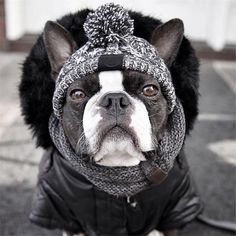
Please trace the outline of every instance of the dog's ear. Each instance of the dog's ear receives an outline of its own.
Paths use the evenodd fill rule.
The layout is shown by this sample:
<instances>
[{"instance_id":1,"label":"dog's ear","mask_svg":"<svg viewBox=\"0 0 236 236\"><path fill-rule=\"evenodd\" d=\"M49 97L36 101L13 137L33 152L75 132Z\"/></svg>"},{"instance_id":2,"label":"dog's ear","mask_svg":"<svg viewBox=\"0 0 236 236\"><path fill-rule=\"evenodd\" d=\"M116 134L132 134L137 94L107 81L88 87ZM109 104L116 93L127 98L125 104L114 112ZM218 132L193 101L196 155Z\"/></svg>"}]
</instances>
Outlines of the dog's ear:
<instances>
[{"instance_id":1,"label":"dog's ear","mask_svg":"<svg viewBox=\"0 0 236 236\"><path fill-rule=\"evenodd\" d=\"M53 79L56 79L59 72L62 67L66 61L73 53L76 49L76 44L71 35L64 27L59 24L52 21L48 21L45 26L43 36L44 42L48 56L50 62L51 68L51 72Z\"/></svg>"},{"instance_id":2,"label":"dog's ear","mask_svg":"<svg viewBox=\"0 0 236 236\"><path fill-rule=\"evenodd\" d=\"M182 20L178 19L173 19L157 27L153 32L151 38L151 42L156 48L160 55L164 60L167 66L170 67L175 58L177 54L183 38L184 30L184 26Z\"/></svg>"}]
</instances>

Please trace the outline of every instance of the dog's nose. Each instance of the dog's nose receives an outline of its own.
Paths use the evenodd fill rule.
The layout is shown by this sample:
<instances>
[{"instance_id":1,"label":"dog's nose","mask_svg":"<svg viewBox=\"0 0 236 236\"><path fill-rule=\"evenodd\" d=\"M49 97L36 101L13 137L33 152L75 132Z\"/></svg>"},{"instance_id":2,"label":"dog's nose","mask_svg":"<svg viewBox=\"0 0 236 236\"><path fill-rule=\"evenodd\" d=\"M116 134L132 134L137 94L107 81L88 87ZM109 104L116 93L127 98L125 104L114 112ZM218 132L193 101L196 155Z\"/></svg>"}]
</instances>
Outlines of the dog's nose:
<instances>
[{"instance_id":1,"label":"dog's nose","mask_svg":"<svg viewBox=\"0 0 236 236\"><path fill-rule=\"evenodd\" d=\"M116 114L120 114L124 113L127 107L131 104L129 99L127 95L123 93L107 93L102 97L100 102L100 106L104 107L104 108L112 113Z\"/></svg>"}]
</instances>

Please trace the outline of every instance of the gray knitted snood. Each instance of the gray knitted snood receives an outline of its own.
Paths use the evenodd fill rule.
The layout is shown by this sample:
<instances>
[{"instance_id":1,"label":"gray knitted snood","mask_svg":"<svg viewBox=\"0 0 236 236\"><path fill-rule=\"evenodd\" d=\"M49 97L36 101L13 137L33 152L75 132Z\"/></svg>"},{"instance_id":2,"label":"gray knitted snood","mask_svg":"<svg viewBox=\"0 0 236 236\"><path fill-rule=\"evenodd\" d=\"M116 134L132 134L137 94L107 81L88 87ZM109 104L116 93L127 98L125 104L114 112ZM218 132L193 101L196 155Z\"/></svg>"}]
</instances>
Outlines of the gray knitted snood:
<instances>
[{"instance_id":1,"label":"gray knitted snood","mask_svg":"<svg viewBox=\"0 0 236 236\"><path fill-rule=\"evenodd\" d=\"M63 67L56 82L56 86L53 98L53 106L54 112L49 121L49 131L52 139L56 147L62 155L80 174L84 176L93 184L100 189L112 195L119 196L131 196L145 189L152 183L153 177L157 171L167 174L172 167L175 159L182 147L185 135L185 119L183 109L181 104L176 97L175 92L170 73L165 64L154 47L145 40L132 35L133 31L133 22L129 17L128 12L118 5L110 4L105 4L99 8L93 13L89 14L84 25L85 32L88 37L88 42L71 56ZM115 55L123 54L122 70L133 70L148 74L156 78L167 101L169 115L165 134L154 151L154 155L146 155L146 161L142 161L139 165L130 167L111 167L101 166L83 159L75 153L65 135L62 125L62 111L66 92L68 88L75 80L82 79L87 75L100 71L98 67L100 57L109 54Z\"/></svg>"}]
</instances>

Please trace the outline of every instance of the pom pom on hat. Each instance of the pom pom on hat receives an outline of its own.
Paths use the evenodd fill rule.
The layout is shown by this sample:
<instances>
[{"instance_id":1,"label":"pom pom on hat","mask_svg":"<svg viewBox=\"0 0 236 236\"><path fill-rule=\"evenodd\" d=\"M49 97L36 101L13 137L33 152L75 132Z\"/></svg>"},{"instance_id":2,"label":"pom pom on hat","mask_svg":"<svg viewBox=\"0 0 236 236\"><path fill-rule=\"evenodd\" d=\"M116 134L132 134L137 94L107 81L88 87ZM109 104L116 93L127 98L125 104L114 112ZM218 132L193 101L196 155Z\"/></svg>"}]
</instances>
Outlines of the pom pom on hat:
<instances>
[{"instance_id":1,"label":"pom pom on hat","mask_svg":"<svg viewBox=\"0 0 236 236\"><path fill-rule=\"evenodd\" d=\"M86 21L84 24L84 29L89 41L95 46L105 46L109 43L116 43L120 37L125 37L133 34L134 27L133 22L128 13L124 8L119 5L115 5L114 3L108 3L100 7L94 12L90 13L87 17Z\"/></svg>"}]
</instances>

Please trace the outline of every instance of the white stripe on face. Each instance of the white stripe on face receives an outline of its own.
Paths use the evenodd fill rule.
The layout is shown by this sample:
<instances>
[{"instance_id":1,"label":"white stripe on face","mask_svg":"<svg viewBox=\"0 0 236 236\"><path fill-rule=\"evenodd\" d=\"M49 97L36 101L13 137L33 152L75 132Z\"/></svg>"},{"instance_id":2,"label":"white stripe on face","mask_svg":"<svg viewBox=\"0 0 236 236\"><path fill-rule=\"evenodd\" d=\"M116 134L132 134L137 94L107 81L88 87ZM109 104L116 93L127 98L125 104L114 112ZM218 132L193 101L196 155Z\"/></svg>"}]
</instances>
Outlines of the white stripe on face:
<instances>
[{"instance_id":1,"label":"white stripe on face","mask_svg":"<svg viewBox=\"0 0 236 236\"><path fill-rule=\"evenodd\" d=\"M123 76L121 72L122 71L104 71L99 73L99 80L101 88L100 93L102 94L108 92L120 92L124 91L124 88L122 83L123 81Z\"/></svg>"}]
</instances>

